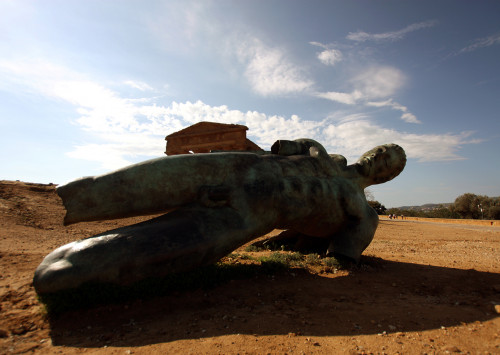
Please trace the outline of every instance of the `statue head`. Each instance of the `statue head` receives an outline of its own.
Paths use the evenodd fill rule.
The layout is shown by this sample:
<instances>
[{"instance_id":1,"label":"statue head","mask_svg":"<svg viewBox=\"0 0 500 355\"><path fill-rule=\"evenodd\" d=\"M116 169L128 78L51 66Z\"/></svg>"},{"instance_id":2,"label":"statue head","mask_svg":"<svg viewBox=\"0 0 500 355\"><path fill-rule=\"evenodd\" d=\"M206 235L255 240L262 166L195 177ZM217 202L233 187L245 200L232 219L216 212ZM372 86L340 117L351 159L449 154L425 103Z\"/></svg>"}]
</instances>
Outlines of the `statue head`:
<instances>
[{"instance_id":1,"label":"statue head","mask_svg":"<svg viewBox=\"0 0 500 355\"><path fill-rule=\"evenodd\" d=\"M406 155L403 149L399 145L393 144L383 144L385 145L378 146L363 154L355 165L358 172L363 178L365 187L371 185L383 183L391 180L402 172L406 163Z\"/></svg>"}]
</instances>

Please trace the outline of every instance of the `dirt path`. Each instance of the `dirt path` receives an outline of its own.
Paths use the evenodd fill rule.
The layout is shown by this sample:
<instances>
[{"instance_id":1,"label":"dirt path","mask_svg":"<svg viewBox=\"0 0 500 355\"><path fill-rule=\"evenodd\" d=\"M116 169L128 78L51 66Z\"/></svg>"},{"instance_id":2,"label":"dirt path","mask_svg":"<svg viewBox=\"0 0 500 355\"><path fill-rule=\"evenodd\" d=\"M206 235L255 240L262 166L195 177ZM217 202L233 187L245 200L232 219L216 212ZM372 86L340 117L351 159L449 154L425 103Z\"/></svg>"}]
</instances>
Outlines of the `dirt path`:
<instances>
[{"instance_id":1,"label":"dirt path","mask_svg":"<svg viewBox=\"0 0 500 355\"><path fill-rule=\"evenodd\" d=\"M0 353L95 353L118 354L184 353L201 354L297 354L308 353L385 354L444 354L449 353L500 354L500 228L382 220L373 242L366 251L361 266L348 271L312 272L294 268L271 276L261 275L250 279L233 281L209 290L176 293L151 299L133 301L66 313L52 321L47 320L31 284L33 272L46 254L62 244L119 226L138 222L139 218L124 220L77 224L69 227L62 227L63 207L54 192L54 186L0 181Z\"/></svg>"}]
</instances>

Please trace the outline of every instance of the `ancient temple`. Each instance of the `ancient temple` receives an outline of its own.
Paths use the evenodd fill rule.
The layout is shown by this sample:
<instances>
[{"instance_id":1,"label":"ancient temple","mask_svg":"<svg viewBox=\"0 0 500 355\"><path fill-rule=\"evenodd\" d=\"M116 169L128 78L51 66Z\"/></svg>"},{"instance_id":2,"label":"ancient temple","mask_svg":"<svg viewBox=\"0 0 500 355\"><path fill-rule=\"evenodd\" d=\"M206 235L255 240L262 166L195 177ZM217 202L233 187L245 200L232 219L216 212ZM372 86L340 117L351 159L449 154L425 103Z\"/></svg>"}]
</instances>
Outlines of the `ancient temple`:
<instances>
[{"instance_id":1,"label":"ancient temple","mask_svg":"<svg viewBox=\"0 0 500 355\"><path fill-rule=\"evenodd\" d=\"M262 151L262 149L250 140L246 138L247 127L243 125L231 124L225 124L209 122L200 122L179 131L166 136L165 140L167 141L165 154L170 155L197 153L208 153L212 151Z\"/></svg>"}]
</instances>

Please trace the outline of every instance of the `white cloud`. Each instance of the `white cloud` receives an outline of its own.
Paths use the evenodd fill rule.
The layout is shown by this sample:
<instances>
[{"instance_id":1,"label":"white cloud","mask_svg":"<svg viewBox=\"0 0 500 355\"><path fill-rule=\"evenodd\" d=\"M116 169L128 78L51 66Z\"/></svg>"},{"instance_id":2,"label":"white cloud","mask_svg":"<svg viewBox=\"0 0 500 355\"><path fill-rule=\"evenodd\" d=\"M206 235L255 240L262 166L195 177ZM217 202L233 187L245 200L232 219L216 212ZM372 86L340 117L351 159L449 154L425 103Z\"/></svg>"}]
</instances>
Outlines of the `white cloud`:
<instances>
[{"instance_id":1,"label":"white cloud","mask_svg":"<svg viewBox=\"0 0 500 355\"><path fill-rule=\"evenodd\" d=\"M459 51L459 54L462 53L474 51L478 49L491 46L496 44L500 44L500 33L498 33L493 35L475 40L472 44L466 47L465 47Z\"/></svg>"},{"instance_id":2,"label":"white cloud","mask_svg":"<svg viewBox=\"0 0 500 355\"><path fill-rule=\"evenodd\" d=\"M389 107L393 109L398 110L402 112L401 119L406 122L411 123L421 123L421 122L415 115L410 112L409 111L407 107L395 102L391 99L389 99L385 101L369 102L366 103L367 106L380 107Z\"/></svg>"},{"instance_id":3,"label":"white cloud","mask_svg":"<svg viewBox=\"0 0 500 355\"><path fill-rule=\"evenodd\" d=\"M317 92L313 94L314 96L345 104L352 105L360 103L364 103L368 100L387 98L395 94L398 89L405 83L405 77L401 71L392 67L372 67L352 79L351 82L354 89L349 93L332 91L328 92ZM373 106L389 106L407 113L407 109L400 105L388 100L386 104L376 103L367 103ZM407 121L412 118L406 116ZM395 104L400 106L395 108Z\"/></svg>"},{"instance_id":4,"label":"white cloud","mask_svg":"<svg viewBox=\"0 0 500 355\"><path fill-rule=\"evenodd\" d=\"M438 22L434 21L424 21L426 22L415 23L408 26L400 30L374 34L365 32L364 31L350 32L346 37L347 39L358 42L373 41L382 41L386 40L390 41L394 41L402 39L407 34L411 32L419 30L425 28L433 27Z\"/></svg>"},{"instance_id":5,"label":"white cloud","mask_svg":"<svg viewBox=\"0 0 500 355\"><path fill-rule=\"evenodd\" d=\"M323 131L321 142L325 143L324 145L330 153L339 153L344 155L348 158L356 160L361 154L378 145L388 143L395 143L401 145L405 150L408 157L422 162L459 160L464 159L457 153L462 145L477 143L479 141L467 139L473 132L463 132L459 134L413 134L399 131L379 126L371 122L367 119L360 119L328 125Z\"/></svg>"},{"instance_id":6,"label":"white cloud","mask_svg":"<svg viewBox=\"0 0 500 355\"><path fill-rule=\"evenodd\" d=\"M343 59L343 55L341 51L337 49L329 48L332 46L330 45L326 45L319 42L317 42L311 41L313 42L309 42L309 44L322 48L324 50L318 53L317 52L317 57L323 64L332 66L338 63L339 62Z\"/></svg>"},{"instance_id":7,"label":"white cloud","mask_svg":"<svg viewBox=\"0 0 500 355\"><path fill-rule=\"evenodd\" d=\"M288 60L284 51L277 48L272 48L265 46L260 40L254 39L244 44L240 45L237 52L240 60L246 66L245 75L253 90L257 93L264 96L286 94L303 92L312 86L313 82L307 78L302 69L296 66Z\"/></svg>"},{"instance_id":8,"label":"white cloud","mask_svg":"<svg viewBox=\"0 0 500 355\"><path fill-rule=\"evenodd\" d=\"M383 67L372 67L355 77L352 81L356 89L363 93L363 98L370 99L384 98L395 94L398 89L405 83L405 76L400 70L392 67L385 66Z\"/></svg>"},{"instance_id":9,"label":"white cloud","mask_svg":"<svg viewBox=\"0 0 500 355\"><path fill-rule=\"evenodd\" d=\"M332 66L342 60L342 53L340 50L332 49L328 49L321 52L317 55L318 58L323 64Z\"/></svg>"},{"instance_id":10,"label":"white cloud","mask_svg":"<svg viewBox=\"0 0 500 355\"><path fill-rule=\"evenodd\" d=\"M104 143L102 144L89 144L76 146L73 151L66 154L70 157L76 159L99 162L104 169L114 170L129 165L130 161L124 158L123 146L119 144L108 144Z\"/></svg>"},{"instance_id":11,"label":"white cloud","mask_svg":"<svg viewBox=\"0 0 500 355\"><path fill-rule=\"evenodd\" d=\"M329 47L329 46L319 42L313 41L311 41L308 43L314 46L317 46L324 49L328 49Z\"/></svg>"},{"instance_id":12,"label":"white cloud","mask_svg":"<svg viewBox=\"0 0 500 355\"><path fill-rule=\"evenodd\" d=\"M396 95L397 91L405 84L406 78L402 71L396 68L388 66L372 66L347 81L351 86L351 90L345 92L337 91L328 91L324 92L312 91L313 96L348 105L363 105L379 107L388 107L402 112L400 118L404 121L410 123L421 123L413 113L409 112L408 108L394 101L390 97ZM339 61L342 57L342 52L332 49L330 45L323 44L319 42L309 42L309 44L325 49L317 56L323 63L333 65ZM375 38L387 38L401 36L411 31L430 25L430 22L411 25L400 31L375 36ZM370 38L368 34L364 33L357 37L351 33L351 39ZM383 101L372 101L374 100L385 100Z\"/></svg>"},{"instance_id":13,"label":"white cloud","mask_svg":"<svg viewBox=\"0 0 500 355\"><path fill-rule=\"evenodd\" d=\"M152 87L145 83L138 81L128 80L123 83L133 88L137 89L141 91L152 91L153 89Z\"/></svg>"},{"instance_id":14,"label":"white cloud","mask_svg":"<svg viewBox=\"0 0 500 355\"><path fill-rule=\"evenodd\" d=\"M202 121L207 121L223 123L243 124L249 127L249 134L256 143L264 148L269 149L274 142L282 137L286 139L296 139L316 135L319 128L317 122L304 120L293 114L289 119L284 117L275 115L271 116L255 111L250 111L244 112L237 110L230 110L226 105L218 106L211 106L199 101L193 103L189 102L181 103L173 102L165 111L166 116L174 117L180 121L185 122L185 126Z\"/></svg>"},{"instance_id":15,"label":"white cloud","mask_svg":"<svg viewBox=\"0 0 500 355\"><path fill-rule=\"evenodd\" d=\"M359 91L356 90L350 93L334 92L321 92L315 93L315 96L337 102L349 105L354 105L357 101L359 99L363 97L363 94Z\"/></svg>"},{"instance_id":16,"label":"white cloud","mask_svg":"<svg viewBox=\"0 0 500 355\"><path fill-rule=\"evenodd\" d=\"M207 2L184 0L182 1L163 1L159 2L154 5L144 6L146 12L138 16L140 22L143 28L147 28L156 39L155 43L162 51L177 53L189 53L198 52L208 44L212 46L214 39L217 40L217 26L215 21L211 17L211 4ZM151 6L153 8L157 7L155 12L147 9Z\"/></svg>"},{"instance_id":17,"label":"white cloud","mask_svg":"<svg viewBox=\"0 0 500 355\"><path fill-rule=\"evenodd\" d=\"M337 123L328 123L328 119L322 122L307 121L293 114L290 118L251 111L245 112L230 109L226 106L211 106L199 101L193 103L189 102L181 103L174 102L168 107L163 108L162 115L170 121L175 119L179 122L185 122L185 126L201 121L242 124L249 127L249 137L267 150L278 139L312 138L320 141L332 153L339 153L355 160L364 152L378 145L393 142L403 146L408 156L422 162L427 161L445 161L463 159L457 152L464 145L479 142L467 139L473 132L465 132L458 134L413 134L382 127L371 122L366 116L358 115L347 115ZM173 131L164 131L166 135Z\"/></svg>"},{"instance_id":18,"label":"white cloud","mask_svg":"<svg viewBox=\"0 0 500 355\"><path fill-rule=\"evenodd\" d=\"M190 55L210 58L223 63L227 66L226 71L235 76L242 75L249 84L252 91L263 96L274 96L301 93L309 89L313 84L304 69L295 64L286 50L268 45L252 34L257 31L232 18L228 18L224 13L225 21L219 21L216 9L211 2L187 1L187 7L184 1L179 2L162 2L163 10L148 18L145 24L157 39L157 43L166 51L175 49L176 55L180 51ZM171 21L164 21L164 13L175 14Z\"/></svg>"},{"instance_id":19,"label":"white cloud","mask_svg":"<svg viewBox=\"0 0 500 355\"><path fill-rule=\"evenodd\" d=\"M212 106L199 101L193 102L171 102L168 106L156 105L152 98L126 99L102 85L62 67L50 66L41 63L38 67L33 63L24 69L22 63L10 64L0 61L0 76L8 80L8 85L16 85L19 90L66 102L74 106L80 116L75 123L88 132L93 137L92 141L76 145L68 154L70 157L95 161L100 163L103 169L115 169L132 162L138 157L162 157L165 146L164 136L200 121L243 124L249 127L249 137L262 147L268 149L276 139L312 138L322 142L330 153L338 153L357 159L359 155L377 145L392 142L397 143L404 147L409 157L424 161L441 161L461 159L457 152L463 145L478 142L467 139L472 133L420 135L401 132L376 125L363 115L345 115L345 117L327 118L323 122L307 121L293 114L290 118L253 111L230 110L226 105ZM402 111L404 106L388 100L383 102L373 102L372 106L389 106ZM17 70L5 72L5 68ZM51 70L41 71L42 67Z\"/></svg>"},{"instance_id":20,"label":"white cloud","mask_svg":"<svg viewBox=\"0 0 500 355\"><path fill-rule=\"evenodd\" d=\"M421 123L421 121L413 114L409 112L408 112L401 114L401 119L406 122L411 123Z\"/></svg>"},{"instance_id":21,"label":"white cloud","mask_svg":"<svg viewBox=\"0 0 500 355\"><path fill-rule=\"evenodd\" d=\"M130 163L129 158L141 155L160 155L161 147L164 143L163 137L157 137L168 128L182 128L181 124L165 115L165 109L151 104L149 99L126 99L110 89L89 79L85 76L61 66L38 60L10 62L0 60L0 88L13 92L23 92L35 95L42 95L51 99L65 102L75 106L75 112L81 115L73 122L84 130L92 134L99 143L92 143L78 145L69 155L83 159L99 161L105 169L114 169ZM101 152L97 153L100 146Z\"/></svg>"}]
</instances>

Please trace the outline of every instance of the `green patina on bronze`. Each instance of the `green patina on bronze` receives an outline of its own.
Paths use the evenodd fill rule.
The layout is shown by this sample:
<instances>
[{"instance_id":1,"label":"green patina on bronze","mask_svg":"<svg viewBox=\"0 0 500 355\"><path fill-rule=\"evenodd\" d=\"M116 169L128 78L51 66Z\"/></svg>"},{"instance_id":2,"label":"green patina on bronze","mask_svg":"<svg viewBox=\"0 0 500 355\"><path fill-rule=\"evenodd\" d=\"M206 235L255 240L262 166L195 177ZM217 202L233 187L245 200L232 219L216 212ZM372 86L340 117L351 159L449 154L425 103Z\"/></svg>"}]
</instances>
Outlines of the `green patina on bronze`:
<instances>
[{"instance_id":1,"label":"green patina on bronze","mask_svg":"<svg viewBox=\"0 0 500 355\"><path fill-rule=\"evenodd\" d=\"M329 155L320 143L307 138L294 141L279 140L272 146L271 154L261 155L250 153L222 153L181 155L150 160L101 176L83 178L59 187L57 191L67 211L64 224L169 212L160 217L134 225L120 228L62 246L48 255L35 271L34 284L38 293L50 293L78 287L88 282L127 284L144 279L188 270L213 263L242 245L275 229L286 229L308 236L327 239L328 248L325 253L342 255L357 260L372 240L378 223L378 215L366 202L364 191L366 187L391 180L403 170L406 162L404 150L396 144L388 144L377 147L364 154L355 164L348 165L342 155Z\"/></svg>"}]
</instances>

